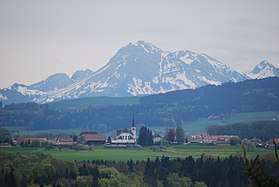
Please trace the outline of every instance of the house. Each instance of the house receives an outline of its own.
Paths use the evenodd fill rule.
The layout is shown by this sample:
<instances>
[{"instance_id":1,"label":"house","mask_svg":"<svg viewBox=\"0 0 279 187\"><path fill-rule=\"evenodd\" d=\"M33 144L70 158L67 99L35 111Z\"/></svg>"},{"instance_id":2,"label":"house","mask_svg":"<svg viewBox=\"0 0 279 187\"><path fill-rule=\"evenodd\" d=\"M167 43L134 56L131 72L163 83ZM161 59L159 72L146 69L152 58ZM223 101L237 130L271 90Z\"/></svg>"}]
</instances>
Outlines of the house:
<instances>
[{"instance_id":1,"label":"house","mask_svg":"<svg viewBox=\"0 0 279 187\"><path fill-rule=\"evenodd\" d=\"M134 118L133 117L133 121L131 126L130 129L125 129L117 130L116 133L116 139L114 140L112 140L112 144L136 144L136 127L134 122Z\"/></svg>"},{"instance_id":2,"label":"house","mask_svg":"<svg viewBox=\"0 0 279 187\"><path fill-rule=\"evenodd\" d=\"M203 141L204 138L202 134L192 134L188 137L188 141L191 143L204 143L204 139Z\"/></svg>"},{"instance_id":3,"label":"house","mask_svg":"<svg viewBox=\"0 0 279 187\"><path fill-rule=\"evenodd\" d=\"M95 132L81 132L80 135L80 137L82 137L88 146L89 145L98 145L105 144L106 140L106 137L104 135L98 134Z\"/></svg>"},{"instance_id":4,"label":"house","mask_svg":"<svg viewBox=\"0 0 279 187\"><path fill-rule=\"evenodd\" d=\"M263 141L261 139L254 137L255 138L251 139L251 143L257 147L264 147Z\"/></svg>"},{"instance_id":5,"label":"house","mask_svg":"<svg viewBox=\"0 0 279 187\"><path fill-rule=\"evenodd\" d=\"M163 138L163 136L157 133L156 132L153 136L153 144L158 145L162 144Z\"/></svg>"},{"instance_id":6,"label":"house","mask_svg":"<svg viewBox=\"0 0 279 187\"><path fill-rule=\"evenodd\" d=\"M57 137L55 141L51 143L54 145L58 145L56 146L63 145L67 145L69 146L77 144L77 142L73 141L73 138L71 138L68 136L59 136L61 137Z\"/></svg>"}]
</instances>

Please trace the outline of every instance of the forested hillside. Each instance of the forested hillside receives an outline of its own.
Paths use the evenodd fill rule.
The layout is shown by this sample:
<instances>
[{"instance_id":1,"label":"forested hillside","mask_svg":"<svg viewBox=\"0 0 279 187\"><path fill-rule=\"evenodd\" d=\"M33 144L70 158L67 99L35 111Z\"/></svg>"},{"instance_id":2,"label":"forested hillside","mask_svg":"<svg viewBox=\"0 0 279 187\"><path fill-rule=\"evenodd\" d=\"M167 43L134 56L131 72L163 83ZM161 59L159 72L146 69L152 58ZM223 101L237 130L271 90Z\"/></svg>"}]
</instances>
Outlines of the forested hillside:
<instances>
[{"instance_id":1,"label":"forested hillside","mask_svg":"<svg viewBox=\"0 0 279 187\"><path fill-rule=\"evenodd\" d=\"M236 113L266 111L279 110L279 77L257 80L252 80L236 83L227 83L221 86L207 86L193 90L187 90L172 92L164 94L149 96L144 97L140 99L140 104L131 106L127 105L120 106L94 107L89 107L83 110L58 110L50 109L47 104L43 105L39 105L34 103L27 103L6 105L0 109L0 126L22 126L29 130L40 129L54 129L84 128L102 132L130 126L134 114L137 124L152 126L170 126L182 124L188 121L194 121L200 118L206 118L211 115L228 117L232 114Z\"/></svg>"}]
</instances>

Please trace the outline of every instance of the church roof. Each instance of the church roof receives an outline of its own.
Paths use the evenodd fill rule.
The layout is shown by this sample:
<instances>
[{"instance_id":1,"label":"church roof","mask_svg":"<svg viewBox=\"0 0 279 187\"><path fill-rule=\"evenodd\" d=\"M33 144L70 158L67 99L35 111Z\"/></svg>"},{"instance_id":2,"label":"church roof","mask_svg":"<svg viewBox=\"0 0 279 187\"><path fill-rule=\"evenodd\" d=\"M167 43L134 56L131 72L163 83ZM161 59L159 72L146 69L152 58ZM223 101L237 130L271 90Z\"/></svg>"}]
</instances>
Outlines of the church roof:
<instances>
[{"instance_id":1,"label":"church roof","mask_svg":"<svg viewBox=\"0 0 279 187\"><path fill-rule=\"evenodd\" d=\"M130 133L131 135L135 135L131 132L132 131L127 129L123 129L121 130L117 130L117 136L118 136L122 133Z\"/></svg>"}]
</instances>

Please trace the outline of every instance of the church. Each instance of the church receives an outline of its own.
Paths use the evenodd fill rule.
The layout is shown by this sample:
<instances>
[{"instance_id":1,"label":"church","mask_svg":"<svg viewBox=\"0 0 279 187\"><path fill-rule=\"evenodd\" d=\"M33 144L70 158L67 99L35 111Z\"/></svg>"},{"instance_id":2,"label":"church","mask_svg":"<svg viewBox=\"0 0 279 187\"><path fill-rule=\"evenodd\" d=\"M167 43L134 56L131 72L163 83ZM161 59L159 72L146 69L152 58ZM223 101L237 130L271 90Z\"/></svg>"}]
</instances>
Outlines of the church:
<instances>
[{"instance_id":1,"label":"church","mask_svg":"<svg viewBox=\"0 0 279 187\"><path fill-rule=\"evenodd\" d=\"M136 128L134 120L134 119L133 117L133 121L131 126L130 129L125 129L117 130L116 133L116 139L111 141L114 144L136 144Z\"/></svg>"}]
</instances>

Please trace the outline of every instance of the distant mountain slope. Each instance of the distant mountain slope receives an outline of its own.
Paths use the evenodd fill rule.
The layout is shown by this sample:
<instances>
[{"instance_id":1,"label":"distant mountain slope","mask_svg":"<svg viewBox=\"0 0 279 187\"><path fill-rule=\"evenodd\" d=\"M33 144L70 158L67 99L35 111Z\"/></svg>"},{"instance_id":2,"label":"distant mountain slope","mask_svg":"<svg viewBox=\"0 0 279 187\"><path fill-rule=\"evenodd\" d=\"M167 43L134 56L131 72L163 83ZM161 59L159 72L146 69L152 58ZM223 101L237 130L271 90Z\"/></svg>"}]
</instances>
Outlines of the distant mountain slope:
<instances>
[{"instance_id":1,"label":"distant mountain slope","mask_svg":"<svg viewBox=\"0 0 279 187\"><path fill-rule=\"evenodd\" d=\"M268 62L264 60L263 60L256 66L255 67L252 71L247 73L248 76L254 79L259 79L269 77L274 77L279 76L279 68L276 68L275 66Z\"/></svg>"}]
</instances>

